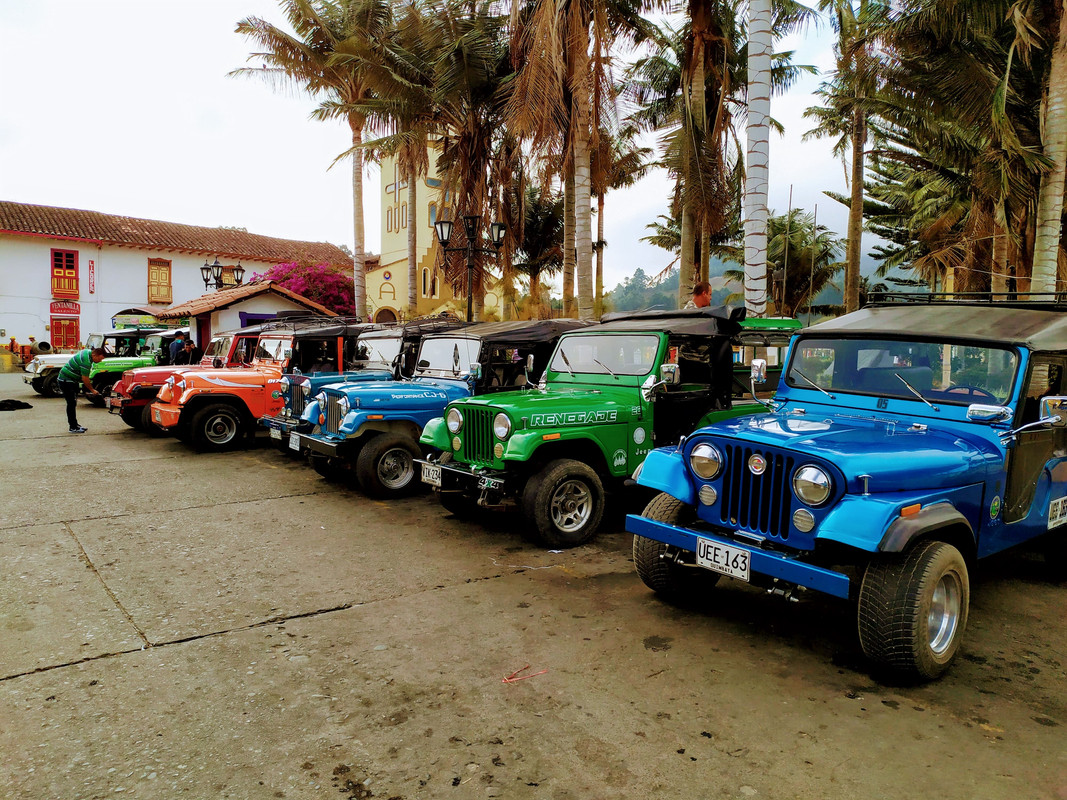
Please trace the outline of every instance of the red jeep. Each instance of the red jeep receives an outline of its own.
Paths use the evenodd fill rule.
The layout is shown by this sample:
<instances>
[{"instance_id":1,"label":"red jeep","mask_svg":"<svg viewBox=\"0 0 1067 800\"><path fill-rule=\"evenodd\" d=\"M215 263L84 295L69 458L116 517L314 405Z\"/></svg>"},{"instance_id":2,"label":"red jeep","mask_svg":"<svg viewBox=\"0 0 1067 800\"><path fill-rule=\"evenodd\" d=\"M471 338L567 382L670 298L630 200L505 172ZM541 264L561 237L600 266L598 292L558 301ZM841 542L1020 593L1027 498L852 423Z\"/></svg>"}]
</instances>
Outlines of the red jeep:
<instances>
[{"instance_id":1,"label":"red jeep","mask_svg":"<svg viewBox=\"0 0 1067 800\"><path fill-rule=\"evenodd\" d=\"M110 413L119 415L127 425L153 435L162 435L163 431L151 421L151 407L160 389L170 376L194 370L227 367L252 361L262 325L255 325L237 330L218 333L211 340L200 362L192 365L144 367L125 371L118 382L113 385L110 394L104 401Z\"/></svg>"}]
</instances>

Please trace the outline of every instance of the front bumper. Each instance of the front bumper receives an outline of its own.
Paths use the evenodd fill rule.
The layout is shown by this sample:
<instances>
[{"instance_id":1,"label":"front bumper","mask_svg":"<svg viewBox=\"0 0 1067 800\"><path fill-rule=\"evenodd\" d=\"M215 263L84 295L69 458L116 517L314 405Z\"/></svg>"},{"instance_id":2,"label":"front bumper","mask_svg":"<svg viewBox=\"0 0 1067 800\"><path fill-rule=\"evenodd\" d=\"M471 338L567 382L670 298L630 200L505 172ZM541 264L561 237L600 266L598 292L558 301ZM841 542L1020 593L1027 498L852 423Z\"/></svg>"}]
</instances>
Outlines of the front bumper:
<instances>
[{"instance_id":1,"label":"front bumper","mask_svg":"<svg viewBox=\"0 0 1067 800\"><path fill-rule=\"evenodd\" d=\"M749 553L752 574L766 576L844 599L849 599L850 580L847 575L802 561L791 555L765 549L702 530L698 532L693 530L631 514L626 517L626 531L693 553L697 552L698 539L706 539L736 549L740 549Z\"/></svg>"},{"instance_id":2,"label":"front bumper","mask_svg":"<svg viewBox=\"0 0 1067 800\"><path fill-rule=\"evenodd\" d=\"M28 373L24 372L22 376L24 383L28 385L32 385L33 381L42 378L35 373Z\"/></svg>"},{"instance_id":3,"label":"front bumper","mask_svg":"<svg viewBox=\"0 0 1067 800\"><path fill-rule=\"evenodd\" d=\"M292 434L299 437L300 451L306 453L312 453L337 458L344 458L346 453L353 446L346 440L330 440L311 434L297 432Z\"/></svg>"},{"instance_id":4,"label":"front bumper","mask_svg":"<svg viewBox=\"0 0 1067 800\"><path fill-rule=\"evenodd\" d=\"M443 491L457 491L472 495L482 495L490 505L494 497L501 498L508 493L510 476L505 472L485 469L470 465L454 466L450 464L443 464L425 459L416 459L415 463L420 465L420 480ZM423 466L439 468L440 484L428 478L428 472Z\"/></svg>"},{"instance_id":5,"label":"front bumper","mask_svg":"<svg viewBox=\"0 0 1067 800\"><path fill-rule=\"evenodd\" d=\"M260 419L261 425L269 430L271 438L278 439L283 439L294 433L310 433L314 427L312 423L296 417L270 416L265 416Z\"/></svg>"},{"instance_id":6,"label":"front bumper","mask_svg":"<svg viewBox=\"0 0 1067 800\"><path fill-rule=\"evenodd\" d=\"M175 427L179 424L181 416L181 407L167 404L158 403L154 403L152 407L152 421L157 425L164 428L171 428Z\"/></svg>"}]
</instances>

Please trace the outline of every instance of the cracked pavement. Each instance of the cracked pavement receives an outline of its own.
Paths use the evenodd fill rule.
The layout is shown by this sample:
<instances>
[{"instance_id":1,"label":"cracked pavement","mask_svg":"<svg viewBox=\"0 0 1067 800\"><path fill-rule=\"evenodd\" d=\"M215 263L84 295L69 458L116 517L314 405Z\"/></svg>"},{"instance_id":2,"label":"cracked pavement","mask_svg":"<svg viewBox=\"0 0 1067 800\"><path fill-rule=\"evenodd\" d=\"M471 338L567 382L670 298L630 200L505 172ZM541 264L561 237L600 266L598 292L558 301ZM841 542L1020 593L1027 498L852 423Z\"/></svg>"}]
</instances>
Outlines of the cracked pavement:
<instances>
[{"instance_id":1,"label":"cracked pavement","mask_svg":"<svg viewBox=\"0 0 1067 800\"><path fill-rule=\"evenodd\" d=\"M726 581L700 607L674 607L655 598L633 573L628 537L617 524L590 546L553 554L524 542L516 515L462 524L425 495L385 504L333 485L260 440L253 449L220 455L197 455L173 439L149 439L102 410L78 409L88 434L66 435L62 400L36 397L17 375L0 374L0 397L28 400L35 408L0 415L0 764L0 797L16 799L186 796L193 798L574 798L895 798L920 794L945 798L1067 798L1067 633L1060 623L1067 593L1038 556L1023 552L996 560L975 582L971 618L961 660L940 682L924 686L885 686L871 679L855 641L852 607L814 596L793 604ZM504 683L516 671L530 679Z\"/></svg>"}]
</instances>

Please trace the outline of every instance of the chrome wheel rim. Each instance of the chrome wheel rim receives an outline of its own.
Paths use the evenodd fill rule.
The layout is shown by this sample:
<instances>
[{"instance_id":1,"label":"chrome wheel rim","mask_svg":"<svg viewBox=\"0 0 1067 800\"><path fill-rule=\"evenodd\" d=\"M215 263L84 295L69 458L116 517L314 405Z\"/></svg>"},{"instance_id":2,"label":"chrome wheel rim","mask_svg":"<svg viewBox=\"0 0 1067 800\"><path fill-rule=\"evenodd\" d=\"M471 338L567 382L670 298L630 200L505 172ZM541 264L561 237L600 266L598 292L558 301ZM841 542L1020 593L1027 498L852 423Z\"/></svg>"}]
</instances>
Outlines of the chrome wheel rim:
<instances>
[{"instance_id":1,"label":"chrome wheel rim","mask_svg":"<svg viewBox=\"0 0 1067 800\"><path fill-rule=\"evenodd\" d=\"M550 501L550 511L554 526L562 532L569 533L580 530L588 521L592 513L593 506L592 495L587 485L579 480L572 479L564 482L554 492Z\"/></svg>"},{"instance_id":2,"label":"chrome wheel rim","mask_svg":"<svg viewBox=\"0 0 1067 800\"><path fill-rule=\"evenodd\" d=\"M941 576L933 592L927 619L928 640L929 646L934 654L943 655L953 643L959 624L962 602L962 589L958 576L953 572Z\"/></svg>"},{"instance_id":3,"label":"chrome wheel rim","mask_svg":"<svg viewBox=\"0 0 1067 800\"><path fill-rule=\"evenodd\" d=\"M414 474L412 455L405 448L393 448L385 452L378 462L377 473L382 485L389 489L398 489L403 488L409 484Z\"/></svg>"},{"instance_id":4,"label":"chrome wheel rim","mask_svg":"<svg viewBox=\"0 0 1067 800\"><path fill-rule=\"evenodd\" d=\"M209 418L205 426L205 437L213 444L220 445L229 443L235 436L237 432L237 423L233 418L225 414L216 414Z\"/></svg>"}]
</instances>

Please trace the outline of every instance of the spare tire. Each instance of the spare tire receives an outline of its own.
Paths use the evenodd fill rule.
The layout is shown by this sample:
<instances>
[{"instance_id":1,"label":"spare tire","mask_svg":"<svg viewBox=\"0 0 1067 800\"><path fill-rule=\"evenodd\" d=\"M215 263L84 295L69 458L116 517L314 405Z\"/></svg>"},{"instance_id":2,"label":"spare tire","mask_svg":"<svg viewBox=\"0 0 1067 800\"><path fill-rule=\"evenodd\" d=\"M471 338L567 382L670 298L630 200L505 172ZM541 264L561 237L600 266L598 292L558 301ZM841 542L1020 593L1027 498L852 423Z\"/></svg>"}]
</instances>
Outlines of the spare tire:
<instances>
[{"instance_id":1,"label":"spare tire","mask_svg":"<svg viewBox=\"0 0 1067 800\"><path fill-rule=\"evenodd\" d=\"M37 355L51 353L53 349L51 345L48 341L43 341L39 342L32 343L30 350L32 354Z\"/></svg>"}]
</instances>

